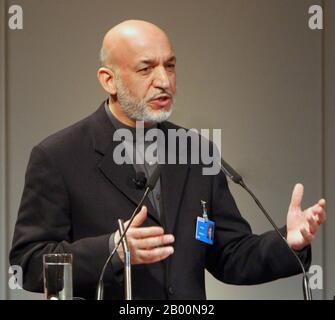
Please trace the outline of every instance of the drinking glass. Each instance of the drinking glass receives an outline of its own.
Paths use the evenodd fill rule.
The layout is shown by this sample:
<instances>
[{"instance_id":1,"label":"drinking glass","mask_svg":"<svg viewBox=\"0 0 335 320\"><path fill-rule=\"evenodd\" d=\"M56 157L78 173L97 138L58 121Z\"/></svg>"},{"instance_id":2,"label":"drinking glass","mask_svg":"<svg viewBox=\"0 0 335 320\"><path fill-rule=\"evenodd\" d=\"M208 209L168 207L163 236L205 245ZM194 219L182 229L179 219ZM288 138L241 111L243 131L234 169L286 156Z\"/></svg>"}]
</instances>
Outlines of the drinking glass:
<instances>
[{"instance_id":1,"label":"drinking glass","mask_svg":"<svg viewBox=\"0 0 335 320\"><path fill-rule=\"evenodd\" d=\"M72 268L72 254L66 253L60 253L56 254L47 254L43 255L43 265L44 287L45 298L48 300L72 300L73 298Z\"/></svg>"}]
</instances>

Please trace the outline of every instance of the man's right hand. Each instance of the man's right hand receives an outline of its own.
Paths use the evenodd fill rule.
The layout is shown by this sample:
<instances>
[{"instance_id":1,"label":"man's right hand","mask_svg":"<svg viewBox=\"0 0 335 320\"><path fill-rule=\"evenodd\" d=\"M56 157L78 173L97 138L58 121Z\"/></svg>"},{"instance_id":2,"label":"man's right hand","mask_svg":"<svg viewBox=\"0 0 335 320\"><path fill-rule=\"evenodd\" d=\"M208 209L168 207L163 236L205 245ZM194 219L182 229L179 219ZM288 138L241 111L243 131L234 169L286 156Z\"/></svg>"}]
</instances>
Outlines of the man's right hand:
<instances>
[{"instance_id":1,"label":"man's right hand","mask_svg":"<svg viewBox=\"0 0 335 320\"><path fill-rule=\"evenodd\" d=\"M165 259L173 253L174 249L171 245L174 241L174 236L171 234L164 234L164 228L156 226L148 227L140 227L147 218L147 209L144 205L140 212L135 217L131 225L128 230L126 235L131 256L131 264L145 264L154 263ZM124 253L121 244L117 251L121 260L124 261ZM119 230L115 233L114 240L116 246L120 238ZM130 221L129 219L124 225L126 229Z\"/></svg>"}]
</instances>

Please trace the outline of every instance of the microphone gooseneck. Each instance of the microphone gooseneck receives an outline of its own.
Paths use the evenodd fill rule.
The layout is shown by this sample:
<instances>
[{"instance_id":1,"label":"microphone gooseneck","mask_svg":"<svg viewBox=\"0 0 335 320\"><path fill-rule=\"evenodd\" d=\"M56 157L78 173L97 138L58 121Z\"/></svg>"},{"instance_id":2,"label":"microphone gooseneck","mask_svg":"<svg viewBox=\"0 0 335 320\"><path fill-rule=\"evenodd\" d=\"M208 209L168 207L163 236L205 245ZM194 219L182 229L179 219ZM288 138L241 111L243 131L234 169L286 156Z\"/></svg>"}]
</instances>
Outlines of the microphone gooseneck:
<instances>
[{"instance_id":1,"label":"microphone gooseneck","mask_svg":"<svg viewBox=\"0 0 335 320\"><path fill-rule=\"evenodd\" d=\"M103 279L107 265L111 260L115 254L117 250L124 238L129 228L137 213L139 212L142 205L144 201L148 195L154 188L157 182L160 175L162 169L162 165L158 164L150 178L145 191L141 199L131 216L129 223L122 234L120 234L120 238L113 250L110 254L106 260L104 265L101 271L96 291L96 300L103 300L104 294L104 283Z\"/></svg>"},{"instance_id":2,"label":"microphone gooseneck","mask_svg":"<svg viewBox=\"0 0 335 320\"><path fill-rule=\"evenodd\" d=\"M304 266L300 258L297 254L289 245L285 237L281 233L279 229L271 217L251 190L247 187L243 180L242 176L235 171L228 163L221 159L221 171L227 175L232 181L239 185L248 192L255 202L272 226L278 235L286 245L289 250L294 256L298 262L303 273L303 292L305 300L312 300L312 295L311 290L309 284L309 279Z\"/></svg>"}]
</instances>

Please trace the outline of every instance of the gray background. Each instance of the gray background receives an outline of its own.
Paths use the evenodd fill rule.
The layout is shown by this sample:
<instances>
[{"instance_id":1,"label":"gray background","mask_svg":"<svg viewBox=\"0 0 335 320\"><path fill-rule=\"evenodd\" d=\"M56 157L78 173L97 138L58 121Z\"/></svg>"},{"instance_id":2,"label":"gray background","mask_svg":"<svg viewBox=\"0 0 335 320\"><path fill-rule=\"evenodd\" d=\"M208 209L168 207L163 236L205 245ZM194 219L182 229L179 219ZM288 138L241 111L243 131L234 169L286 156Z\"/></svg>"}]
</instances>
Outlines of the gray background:
<instances>
[{"instance_id":1,"label":"gray background","mask_svg":"<svg viewBox=\"0 0 335 320\"><path fill-rule=\"evenodd\" d=\"M226 1L218 0L197 1L189 0L151 1L71 0L0 0L0 196L0 299L40 299L42 295L8 289L8 253L22 191L25 171L30 151L34 145L50 134L92 113L106 96L96 80L97 57L103 35L112 26L125 19L133 18L149 20L167 31L174 44L178 60L178 89L177 106L171 120L186 127L205 128L221 128L223 157L232 164L245 178L246 183L253 189L279 225L284 224L292 188L297 181L305 185L304 207L309 206L322 196L328 199L328 220L313 245L313 263L323 266L323 290L313 290L316 299L331 299L335 293L335 253L332 245L335 240L334 196L335 176L335 152L333 146L335 112L334 107L335 1L281 0ZM247 287L231 286L220 283L207 274L207 294L210 299L301 299L301 275L267 284ZM258 234L271 228L248 196L232 184L231 189L243 214ZM308 28L308 7L313 4L323 4L326 27L325 31L313 31ZM14 31L8 29L8 7L12 4L22 5L24 13L24 30Z\"/></svg>"}]
</instances>

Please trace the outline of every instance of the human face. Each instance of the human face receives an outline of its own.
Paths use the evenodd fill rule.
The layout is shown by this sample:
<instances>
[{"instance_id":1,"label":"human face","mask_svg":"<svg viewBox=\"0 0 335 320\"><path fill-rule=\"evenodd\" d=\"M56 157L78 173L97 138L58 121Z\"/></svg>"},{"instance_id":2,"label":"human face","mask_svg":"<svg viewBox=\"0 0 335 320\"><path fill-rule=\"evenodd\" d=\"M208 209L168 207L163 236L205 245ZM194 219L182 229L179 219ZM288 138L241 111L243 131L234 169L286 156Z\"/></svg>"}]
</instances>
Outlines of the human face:
<instances>
[{"instance_id":1,"label":"human face","mask_svg":"<svg viewBox=\"0 0 335 320\"><path fill-rule=\"evenodd\" d=\"M143 121L146 123L152 123L150 124L159 123L165 121L169 118L172 112L173 103L169 110L162 108L153 112L148 105L149 100L148 102L145 98L140 100L132 96L129 91L125 86L117 73L116 72L115 81L115 86L117 91L118 101L123 112L128 118L138 121Z\"/></svg>"},{"instance_id":2,"label":"human face","mask_svg":"<svg viewBox=\"0 0 335 320\"><path fill-rule=\"evenodd\" d=\"M171 113L174 98L176 91L176 60L170 44L168 40L161 37L161 39L152 39L151 44L147 41L143 41L134 45L125 52L120 63L115 81L118 99L121 107L128 117L137 120L141 120L149 122L158 122L166 120ZM129 108L124 109L125 105Z\"/></svg>"}]
</instances>

